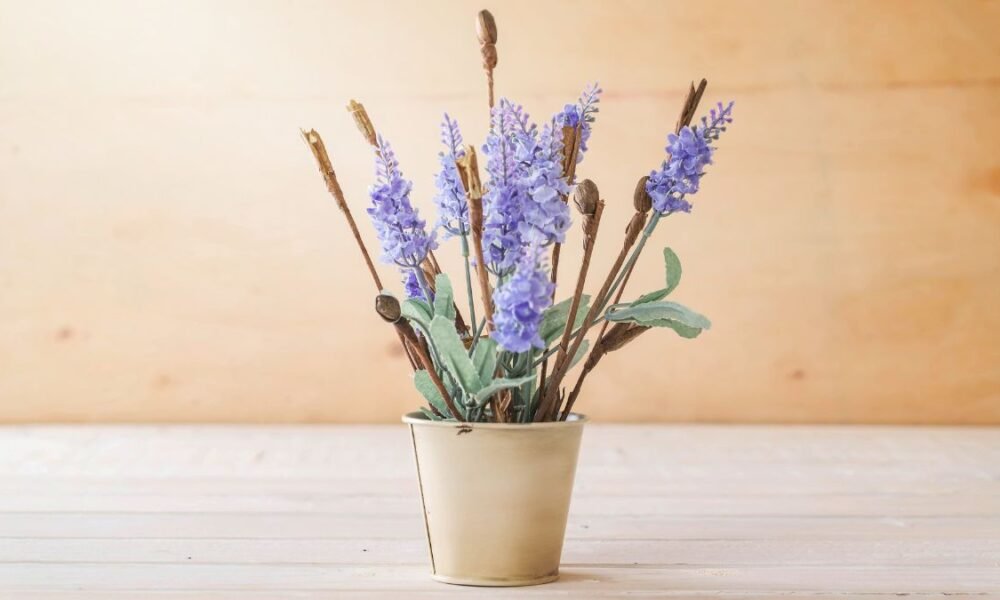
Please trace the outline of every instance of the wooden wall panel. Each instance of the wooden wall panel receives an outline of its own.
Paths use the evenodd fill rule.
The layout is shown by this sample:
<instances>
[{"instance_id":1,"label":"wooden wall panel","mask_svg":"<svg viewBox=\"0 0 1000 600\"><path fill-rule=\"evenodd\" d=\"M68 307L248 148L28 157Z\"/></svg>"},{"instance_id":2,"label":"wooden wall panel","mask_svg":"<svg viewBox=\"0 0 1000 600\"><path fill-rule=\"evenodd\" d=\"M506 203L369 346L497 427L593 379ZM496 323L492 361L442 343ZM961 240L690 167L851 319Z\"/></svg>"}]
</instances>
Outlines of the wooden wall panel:
<instances>
[{"instance_id":1,"label":"wooden wall panel","mask_svg":"<svg viewBox=\"0 0 1000 600\"><path fill-rule=\"evenodd\" d=\"M393 141L421 208L429 215L440 112L448 110L478 144L487 128L483 80L472 25L478 4L463 2L0 2L0 421L392 421L418 403L391 334L373 315L368 277L297 133L300 125L322 131L370 244L375 243L362 213L372 160L342 106L353 96L366 103L379 129ZM657 165L689 79L709 78L708 101L736 99L736 116L692 214L669 218L634 279L635 293L659 284L658 246L672 245L686 266L677 298L708 313L716 326L697 341L650 334L601 366L579 406L601 420L658 421L1000 423L1000 39L998 2L765 1L757 2L497 2L491 7L500 25L498 92L519 99L534 114L547 115L572 99L587 82L599 79L607 93L581 174L597 181L608 203L593 273L606 268L628 214L635 179ZM439 251L448 265L457 269L457 247ZM576 237L565 252L572 263L580 255Z\"/></svg>"}]
</instances>

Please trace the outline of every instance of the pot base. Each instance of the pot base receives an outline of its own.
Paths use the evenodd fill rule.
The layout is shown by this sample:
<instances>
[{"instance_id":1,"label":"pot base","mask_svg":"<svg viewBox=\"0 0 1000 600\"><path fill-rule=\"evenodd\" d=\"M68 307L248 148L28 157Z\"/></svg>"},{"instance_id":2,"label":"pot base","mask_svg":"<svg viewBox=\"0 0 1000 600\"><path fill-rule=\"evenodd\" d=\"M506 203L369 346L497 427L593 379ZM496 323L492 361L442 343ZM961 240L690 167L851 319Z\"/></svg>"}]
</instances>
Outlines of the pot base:
<instances>
[{"instance_id":1,"label":"pot base","mask_svg":"<svg viewBox=\"0 0 1000 600\"><path fill-rule=\"evenodd\" d=\"M436 574L430 576L436 581L448 584L467 586L488 587L517 587L538 585L548 583L555 581L560 577L558 572L540 577L528 579L498 578L456 577Z\"/></svg>"}]
</instances>

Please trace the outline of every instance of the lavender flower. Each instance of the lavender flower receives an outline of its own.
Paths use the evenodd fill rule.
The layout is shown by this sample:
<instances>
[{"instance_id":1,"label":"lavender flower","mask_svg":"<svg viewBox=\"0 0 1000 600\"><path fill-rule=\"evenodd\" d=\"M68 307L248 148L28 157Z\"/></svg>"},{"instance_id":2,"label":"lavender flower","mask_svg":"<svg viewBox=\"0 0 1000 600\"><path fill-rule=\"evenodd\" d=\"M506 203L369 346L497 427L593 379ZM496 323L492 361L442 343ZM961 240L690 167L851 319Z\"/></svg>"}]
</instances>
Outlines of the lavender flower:
<instances>
[{"instance_id":1,"label":"lavender flower","mask_svg":"<svg viewBox=\"0 0 1000 600\"><path fill-rule=\"evenodd\" d=\"M494 292L493 299L495 306L494 322L495 326L493 337L503 349L512 352L525 352L532 348L542 349L546 346L539 333L543 313L551 304L554 287L542 262L542 250L538 247L532 247L523 253L512 276Z\"/></svg>"},{"instance_id":2,"label":"lavender flower","mask_svg":"<svg viewBox=\"0 0 1000 600\"><path fill-rule=\"evenodd\" d=\"M530 244L547 245L554 242L563 243L571 222L568 204L559 196L568 194L569 188L562 174L562 141L561 132L557 133L550 123L544 127L540 135L536 135L536 128L522 128L515 135L515 154L519 164L516 177L516 184L523 192L522 214L523 219L517 226L523 242Z\"/></svg>"},{"instance_id":3,"label":"lavender flower","mask_svg":"<svg viewBox=\"0 0 1000 600\"><path fill-rule=\"evenodd\" d=\"M597 105L600 101L600 94L604 91L595 83L585 89L579 98L577 104L567 104L562 112L556 114L553 119L557 127L575 127L580 124L580 142L577 163L582 162L584 154L588 148L587 143L591 134L591 125L595 120L595 114L600 111Z\"/></svg>"},{"instance_id":4,"label":"lavender flower","mask_svg":"<svg viewBox=\"0 0 1000 600\"><path fill-rule=\"evenodd\" d=\"M497 276L504 276L514 269L521 254L522 242L519 226L523 220L522 206L524 193L517 181L518 163L515 157L515 132L531 129L521 106L502 98L492 112L491 130L482 149L487 158L486 171L490 175L484 203L483 248L487 268Z\"/></svg>"},{"instance_id":5,"label":"lavender flower","mask_svg":"<svg viewBox=\"0 0 1000 600\"><path fill-rule=\"evenodd\" d=\"M441 138L448 151L438 154L442 169L437 175L435 182L438 192L434 199L439 211L438 225L444 229L446 238L452 235L467 235L470 231L468 206L463 185L455 161L466 154L462 148L462 137L457 123L445 113L441 128Z\"/></svg>"},{"instance_id":6,"label":"lavender flower","mask_svg":"<svg viewBox=\"0 0 1000 600\"><path fill-rule=\"evenodd\" d=\"M717 110L712 108L709 118L703 118L701 127L683 127L678 134L669 134L666 150L669 156L660 169L651 173L646 185L646 189L653 201L653 207L658 213L690 212L691 204L687 201L686 196L697 193L706 166L712 163L714 148L710 143L719 139L727 124L732 122L732 102L725 106L720 103Z\"/></svg>"},{"instance_id":7,"label":"lavender flower","mask_svg":"<svg viewBox=\"0 0 1000 600\"><path fill-rule=\"evenodd\" d=\"M412 184L403 178L395 156L388 142L378 135L376 151L376 183L368 189L372 204L368 210L382 247L381 259L388 263L394 263L402 267L415 268L424 260L430 250L436 248L435 236L426 232L424 221L419 218L417 210L410 204L409 195Z\"/></svg>"},{"instance_id":8,"label":"lavender flower","mask_svg":"<svg viewBox=\"0 0 1000 600\"><path fill-rule=\"evenodd\" d=\"M402 281L407 298L413 298L428 301L424 290L421 285L414 269L408 269L403 273Z\"/></svg>"}]
</instances>

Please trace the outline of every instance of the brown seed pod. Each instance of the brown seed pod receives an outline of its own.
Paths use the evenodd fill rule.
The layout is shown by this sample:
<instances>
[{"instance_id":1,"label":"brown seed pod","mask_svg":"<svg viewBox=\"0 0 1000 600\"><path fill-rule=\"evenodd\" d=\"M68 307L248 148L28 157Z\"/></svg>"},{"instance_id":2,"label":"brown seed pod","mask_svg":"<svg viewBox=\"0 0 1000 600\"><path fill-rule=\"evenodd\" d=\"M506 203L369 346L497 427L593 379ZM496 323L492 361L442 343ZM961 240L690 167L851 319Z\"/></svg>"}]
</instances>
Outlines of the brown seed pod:
<instances>
[{"instance_id":1,"label":"brown seed pod","mask_svg":"<svg viewBox=\"0 0 1000 600\"><path fill-rule=\"evenodd\" d=\"M638 180L634 193L633 202L636 212L645 213L649 212L652 207L652 200L647 191L646 187L648 176L643 176Z\"/></svg>"},{"instance_id":2,"label":"brown seed pod","mask_svg":"<svg viewBox=\"0 0 1000 600\"><path fill-rule=\"evenodd\" d=\"M477 33L480 43L484 45L497 43L497 27L493 15L487 10L484 9L478 12L477 21Z\"/></svg>"},{"instance_id":3,"label":"brown seed pod","mask_svg":"<svg viewBox=\"0 0 1000 600\"><path fill-rule=\"evenodd\" d=\"M599 190L592 180L585 179L576 185L574 193L574 203L579 211L584 215L593 215L600 199Z\"/></svg>"},{"instance_id":4,"label":"brown seed pod","mask_svg":"<svg viewBox=\"0 0 1000 600\"><path fill-rule=\"evenodd\" d=\"M401 308L398 300L394 297L388 294L378 294L375 300L375 310L385 322L396 323L401 317Z\"/></svg>"}]
</instances>

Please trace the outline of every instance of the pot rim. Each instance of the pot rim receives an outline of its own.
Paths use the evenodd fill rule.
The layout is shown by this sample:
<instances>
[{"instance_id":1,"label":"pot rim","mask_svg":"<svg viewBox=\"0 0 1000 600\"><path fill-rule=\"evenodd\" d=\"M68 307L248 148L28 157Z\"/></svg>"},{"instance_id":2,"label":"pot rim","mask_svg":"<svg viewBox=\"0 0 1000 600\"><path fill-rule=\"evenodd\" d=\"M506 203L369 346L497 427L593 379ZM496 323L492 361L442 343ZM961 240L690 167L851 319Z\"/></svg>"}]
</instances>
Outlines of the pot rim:
<instances>
[{"instance_id":1,"label":"pot rim","mask_svg":"<svg viewBox=\"0 0 1000 600\"><path fill-rule=\"evenodd\" d=\"M534 423L498 423L478 422L432 421L419 411L414 411L404 414L401 418L402 422L411 425L454 428L490 429L513 430L529 430L565 427L580 427L589 420L588 416L577 413L571 413L566 421L550 421Z\"/></svg>"}]
</instances>

